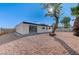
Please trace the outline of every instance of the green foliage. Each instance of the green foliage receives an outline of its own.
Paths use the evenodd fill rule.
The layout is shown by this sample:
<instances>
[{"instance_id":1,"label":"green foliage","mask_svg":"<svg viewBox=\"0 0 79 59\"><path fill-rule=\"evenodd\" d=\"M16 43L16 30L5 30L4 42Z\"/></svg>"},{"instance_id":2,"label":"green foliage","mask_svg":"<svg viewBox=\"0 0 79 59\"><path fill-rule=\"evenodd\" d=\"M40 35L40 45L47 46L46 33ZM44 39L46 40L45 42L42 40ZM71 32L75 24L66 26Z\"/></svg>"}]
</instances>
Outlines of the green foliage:
<instances>
[{"instance_id":1,"label":"green foliage","mask_svg":"<svg viewBox=\"0 0 79 59\"><path fill-rule=\"evenodd\" d=\"M48 12L44 15L47 16L54 17L55 18L59 18L60 14L61 6L60 7L61 3L43 3L45 4L41 4L43 5L43 9L46 9L47 11ZM48 10L51 8L54 10L51 10L51 12Z\"/></svg>"},{"instance_id":2,"label":"green foliage","mask_svg":"<svg viewBox=\"0 0 79 59\"><path fill-rule=\"evenodd\" d=\"M74 35L79 36L79 17L76 17L73 28Z\"/></svg>"},{"instance_id":3,"label":"green foliage","mask_svg":"<svg viewBox=\"0 0 79 59\"><path fill-rule=\"evenodd\" d=\"M72 7L71 10L72 13L70 14L77 17L78 15L79 17L79 5L75 6L77 7Z\"/></svg>"},{"instance_id":4,"label":"green foliage","mask_svg":"<svg viewBox=\"0 0 79 59\"><path fill-rule=\"evenodd\" d=\"M71 8L72 13L71 14L76 17L73 27L73 29L74 35L79 36L79 2L77 6Z\"/></svg>"},{"instance_id":5,"label":"green foliage","mask_svg":"<svg viewBox=\"0 0 79 59\"><path fill-rule=\"evenodd\" d=\"M64 28L69 28L70 26L70 22L71 18L70 17L66 17L66 16L59 22L64 25Z\"/></svg>"},{"instance_id":6,"label":"green foliage","mask_svg":"<svg viewBox=\"0 0 79 59\"><path fill-rule=\"evenodd\" d=\"M59 21L58 23L60 14L61 7L61 3L43 3L45 4L41 4L43 5L43 9L44 9L48 12L44 15L47 16L53 17L56 22L54 25L53 27L52 25L53 29L52 33L54 33L58 26Z\"/></svg>"}]
</instances>

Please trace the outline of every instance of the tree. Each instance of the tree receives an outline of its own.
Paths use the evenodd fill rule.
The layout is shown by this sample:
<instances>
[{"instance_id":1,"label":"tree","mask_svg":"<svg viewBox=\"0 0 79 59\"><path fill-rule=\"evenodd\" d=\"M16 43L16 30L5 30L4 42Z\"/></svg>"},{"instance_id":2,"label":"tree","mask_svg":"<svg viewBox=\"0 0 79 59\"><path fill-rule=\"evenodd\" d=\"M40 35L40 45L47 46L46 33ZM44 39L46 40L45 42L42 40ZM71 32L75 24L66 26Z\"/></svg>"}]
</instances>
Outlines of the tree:
<instances>
[{"instance_id":1,"label":"tree","mask_svg":"<svg viewBox=\"0 0 79 59\"><path fill-rule=\"evenodd\" d=\"M71 8L71 15L77 17L79 16L79 4L76 6Z\"/></svg>"},{"instance_id":2,"label":"tree","mask_svg":"<svg viewBox=\"0 0 79 59\"><path fill-rule=\"evenodd\" d=\"M79 36L79 4L76 6L71 8L71 13L72 11L71 15L75 16L76 18L74 22L73 29L74 35Z\"/></svg>"},{"instance_id":3,"label":"tree","mask_svg":"<svg viewBox=\"0 0 79 59\"><path fill-rule=\"evenodd\" d=\"M61 7L61 3L46 3L44 4L43 5L44 9L47 10L47 14L46 12L45 16L49 16L53 18L55 21L54 28L52 25L53 31L52 29L52 33L56 33L55 32L58 26L60 14Z\"/></svg>"},{"instance_id":4,"label":"tree","mask_svg":"<svg viewBox=\"0 0 79 59\"><path fill-rule=\"evenodd\" d=\"M66 16L64 17L63 18L60 22L63 26L65 28L70 28L70 22L71 18Z\"/></svg>"}]
</instances>

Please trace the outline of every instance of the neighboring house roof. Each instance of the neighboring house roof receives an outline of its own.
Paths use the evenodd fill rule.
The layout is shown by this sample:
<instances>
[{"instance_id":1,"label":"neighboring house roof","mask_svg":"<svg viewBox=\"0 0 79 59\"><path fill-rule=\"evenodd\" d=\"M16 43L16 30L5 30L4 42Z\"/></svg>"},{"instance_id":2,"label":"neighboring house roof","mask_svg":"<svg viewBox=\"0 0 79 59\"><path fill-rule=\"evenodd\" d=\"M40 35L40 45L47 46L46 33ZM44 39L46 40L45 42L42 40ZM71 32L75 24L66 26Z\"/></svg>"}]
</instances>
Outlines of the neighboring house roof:
<instances>
[{"instance_id":1,"label":"neighboring house roof","mask_svg":"<svg viewBox=\"0 0 79 59\"><path fill-rule=\"evenodd\" d=\"M36 25L43 26L47 26L49 25L43 24L38 24L27 22L23 22L22 23L27 24Z\"/></svg>"}]
</instances>

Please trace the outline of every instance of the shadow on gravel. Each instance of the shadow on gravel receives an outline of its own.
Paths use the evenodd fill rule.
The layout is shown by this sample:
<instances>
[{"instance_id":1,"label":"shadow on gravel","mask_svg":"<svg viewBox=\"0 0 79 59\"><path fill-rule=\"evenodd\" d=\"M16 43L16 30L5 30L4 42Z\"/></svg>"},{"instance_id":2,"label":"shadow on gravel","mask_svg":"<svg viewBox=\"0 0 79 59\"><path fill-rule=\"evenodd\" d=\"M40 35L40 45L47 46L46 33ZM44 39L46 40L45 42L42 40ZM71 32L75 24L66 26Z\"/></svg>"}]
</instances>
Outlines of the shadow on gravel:
<instances>
[{"instance_id":1,"label":"shadow on gravel","mask_svg":"<svg viewBox=\"0 0 79 59\"><path fill-rule=\"evenodd\" d=\"M13 41L18 40L24 37L28 37L29 36L41 35L41 34L45 34L45 33L33 33L33 34L26 34L26 35L23 35L16 32L13 33L9 33L10 34L2 35L2 36L0 36L0 37L2 37L2 38L0 38L0 45L5 44ZM6 36L6 37L5 36ZM4 38L5 37L5 38Z\"/></svg>"},{"instance_id":2,"label":"shadow on gravel","mask_svg":"<svg viewBox=\"0 0 79 59\"><path fill-rule=\"evenodd\" d=\"M63 41L60 39L56 37L53 38L60 43L69 53L69 54L74 55L79 55L79 54L70 47Z\"/></svg>"}]
</instances>

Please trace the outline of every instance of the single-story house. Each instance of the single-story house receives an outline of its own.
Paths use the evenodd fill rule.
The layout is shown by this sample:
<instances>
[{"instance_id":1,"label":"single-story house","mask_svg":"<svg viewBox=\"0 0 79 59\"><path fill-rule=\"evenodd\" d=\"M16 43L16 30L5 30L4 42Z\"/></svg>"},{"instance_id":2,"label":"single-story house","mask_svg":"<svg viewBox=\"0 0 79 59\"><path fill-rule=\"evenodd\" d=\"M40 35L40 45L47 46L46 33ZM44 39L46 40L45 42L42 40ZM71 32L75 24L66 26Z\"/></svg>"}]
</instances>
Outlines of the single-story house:
<instances>
[{"instance_id":1,"label":"single-story house","mask_svg":"<svg viewBox=\"0 0 79 59\"><path fill-rule=\"evenodd\" d=\"M22 34L27 34L38 33L51 32L52 32L52 26L50 26L43 24L38 24L27 22L22 22L16 26L16 32Z\"/></svg>"}]
</instances>

